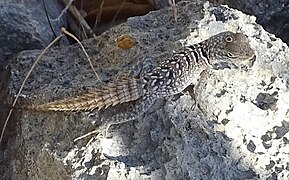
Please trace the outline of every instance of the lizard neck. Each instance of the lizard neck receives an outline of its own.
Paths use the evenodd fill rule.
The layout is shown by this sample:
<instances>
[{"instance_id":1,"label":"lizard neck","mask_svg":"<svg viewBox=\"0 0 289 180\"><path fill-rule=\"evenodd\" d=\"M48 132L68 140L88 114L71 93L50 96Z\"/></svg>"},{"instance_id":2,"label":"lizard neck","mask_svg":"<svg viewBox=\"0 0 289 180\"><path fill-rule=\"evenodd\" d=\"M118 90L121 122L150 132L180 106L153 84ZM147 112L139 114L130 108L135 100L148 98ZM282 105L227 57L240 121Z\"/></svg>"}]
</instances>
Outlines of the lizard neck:
<instances>
[{"instance_id":1,"label":"lizard neck","mask_svg":"<svg viewBox=\"0 0 289 180\"><path fill-rule=\"evenodd\" d=\"M192 62L191 64L194 66L200 66L207 67L211 67L211 51L212 53L211 47L208 46L207 43L202 42L197 44L187 46L185 51L187 52Z\"/></svg>"}]
</instances>

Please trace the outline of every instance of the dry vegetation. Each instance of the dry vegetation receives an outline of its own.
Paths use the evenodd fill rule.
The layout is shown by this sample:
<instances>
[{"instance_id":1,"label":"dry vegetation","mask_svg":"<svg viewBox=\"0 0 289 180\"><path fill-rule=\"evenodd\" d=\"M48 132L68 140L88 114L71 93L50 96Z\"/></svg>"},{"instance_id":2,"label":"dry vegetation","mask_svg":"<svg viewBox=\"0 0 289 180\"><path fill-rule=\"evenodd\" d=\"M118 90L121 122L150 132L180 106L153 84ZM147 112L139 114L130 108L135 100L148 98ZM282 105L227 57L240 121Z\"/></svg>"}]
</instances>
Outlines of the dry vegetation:
<instances>
[{"instance_id":1,"label":"dry vegetation","mask_svg":"<svg viewBox=\"0 0 289 180\"><path fill-rule=\"evenodd\" d=\"M144 15L150 11L155 9L154 3L155 4L154 0L60 0L64 7L62 12L56 20L62 16L66 15L68 25L68 29L73 33L69 33L66 29L62 28L61 30L61 34L54 39L42 52L31 67L24 80L12 104L12 107L15 107L16 103L27 80L33 70L47 50L51 47L65 35L65 34L80 45L87 58L88 61L95 74L96 78L101 81L97 73L92 65L91 61L80 41L84 39L91 38L104 31L108 28L118 24L125 21L128 17ZM127 35L120 35L116 40L116 47L124 49L130 48L134 45L135 41L134 37ZM13 111L13 108L11 108L5 121L1 132L0 141L0 145L1 143L8 123ZM173 8L173 13L176 20L175 0L168 0L168 2Z\"/></svg>"}]
</instances>

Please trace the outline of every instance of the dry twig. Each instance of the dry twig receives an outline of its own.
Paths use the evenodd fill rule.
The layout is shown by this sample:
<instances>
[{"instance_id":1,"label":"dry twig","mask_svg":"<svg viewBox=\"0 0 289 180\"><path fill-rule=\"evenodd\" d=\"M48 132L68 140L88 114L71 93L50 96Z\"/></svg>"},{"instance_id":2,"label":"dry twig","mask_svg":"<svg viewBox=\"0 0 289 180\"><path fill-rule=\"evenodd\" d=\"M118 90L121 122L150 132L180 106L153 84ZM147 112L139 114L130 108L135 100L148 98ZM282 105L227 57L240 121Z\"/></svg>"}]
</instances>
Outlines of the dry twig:
<instances>
[{"instance_id":1,"label":"dry twig","mask_svg":"<svg viewBox=\"0 0 289 180\"><path fill-rule=\"evenodd\" d=\"M101 80L98 75L92 63L92 62L85 49L81 42L72 34L65 29L66 28L61 28L62 32L63 32L74 39L81 47L87 58L87 60L88 60L91 67L98 80L101 82Z\"/></svg>"},{"instance_id":2,"label":"dry twig","mask_svg":"<svg viewBox=\"0 0 289 180\"><path fill-rule=\"evenodd\" d=\"M3 139L4 133L10 118L14 109L13 108L16 104L27 80L31 74L35 67L38 63L46 51L56 43L60 38L64 36L63 32L64 33L76 40L79 45L80 45L86 56L88 61L98 80L101 81L95 69L92 64L91 60L88 55L86 51L80 41L72 34L68 32L65 28L61 28L62 33L53 40L40 54L36 60L31 67L24 79L16 96L12 104L12 108L10 109L7 117L3 126L0 138L0 145Z\"/></svg>"},{"instance_id":3,"label":"dry twig","mask_svg":"<svg viewBox=\"0 0 289 180\"><path fill-rule=\"evenodd\" d=\"M14 107L15 106L18 99L21 93L28 78L34 69L36 65L47 50L63 36L65 35L63 34L61 34L55 38L40 54L36 60L33 64L32 66L25 77L24 81L23 81L19 90L12 104L12 107ZM9 111L8 115L6 119L3 127L2 130L0 138L0 144L1 144L4 134L6 127L11 116L13 111L13 108L11 108Z\"/></svg>"}]
</instances>

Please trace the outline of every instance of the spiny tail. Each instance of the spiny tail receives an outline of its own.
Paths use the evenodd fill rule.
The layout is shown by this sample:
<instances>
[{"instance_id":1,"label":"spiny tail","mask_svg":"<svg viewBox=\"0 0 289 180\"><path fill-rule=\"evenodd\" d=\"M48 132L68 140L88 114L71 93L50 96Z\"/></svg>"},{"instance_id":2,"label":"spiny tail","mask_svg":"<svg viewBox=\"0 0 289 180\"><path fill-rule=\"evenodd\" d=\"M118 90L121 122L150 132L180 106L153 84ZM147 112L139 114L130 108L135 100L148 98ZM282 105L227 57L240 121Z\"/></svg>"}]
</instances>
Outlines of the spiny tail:
<instances>
[{"instance_id":1,"label":"spiny tail","mask_svg":"<svg viewBox=\"0 0 289 180\"><path fill-rule=\"evenodd\" d=\"M99 109L105 108L119 104L136 100L140 98L143 94L143 91L141 89L141 80L132 78L124 78L116 82L108 84L92 92L74 98L61 100L39 105L27 106L20 107L21 109L37 111L88 111L96 109L101 110Z\"/></svg>"}]
</instances>

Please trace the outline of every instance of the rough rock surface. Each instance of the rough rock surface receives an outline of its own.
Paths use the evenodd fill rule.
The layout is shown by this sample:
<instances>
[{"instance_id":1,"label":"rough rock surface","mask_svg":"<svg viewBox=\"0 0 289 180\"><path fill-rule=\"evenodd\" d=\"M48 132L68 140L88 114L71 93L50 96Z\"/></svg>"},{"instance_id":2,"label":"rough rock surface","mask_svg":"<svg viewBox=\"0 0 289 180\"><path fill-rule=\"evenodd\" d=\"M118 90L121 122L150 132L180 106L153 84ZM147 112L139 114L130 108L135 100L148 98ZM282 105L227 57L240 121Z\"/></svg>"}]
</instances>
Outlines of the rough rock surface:
<instances>
[{"instance_id":1,"label":"rough rock surface","mask_svg":"<svg viewBox=\"0 0 289 180\"><path fill-rule=\"evenodd\" d=\"M8 1L1 1L0 4L0 66L1 65L8 60L18 53L23 50L34 49L40 49L46 46L54 37L53 31L51 29L47 19L44 6L42 1L36 0L26 0L22 1L16 0L10 0ZM55 19L60 14L61 10L60 4L55 0L53 0L46 4L47 11L48 15L51 19ZM63 17L58 21L51 21L51 24L54 29L56 33L60 33L60 27L64 25ZM55 12L53 14L48 12Z\"/></svg>"},{"instance_id":2,"label":"rough rock surface","mask_svg":"<svg viewBox=\"0 0 289 180\"><path fill-rule=\"evenodd\" d=\"M7 145L3 155L6 167L3 171L3 177L7 179L53 179L113 179L271 179L289 179L288 153L289 143L288 106L288 70L289 48L281 40L263 30L261 26L255 23L255 18L224 6L215 7L201 2L182 2L178 4L178 21L174 22L172 9L162 9L141 17L130 18L127 22L111 29L98 38L85 41L84 44L103 82L114 80L119 76L138 71L138 62L142 62L145 71L169 56L180 47L180 43L195 43L225 30L240 31L248 35L252 46L256 52L256 58L254 64L248 68L208 71L195 88L195 99L189 93L176 97L158 101L149 113L137 120L111 126L108 130L108 139L104 135L107 119L115 112L127 110L133 103L128 104L98 112L80 113L60 113L16 112L17 126L15 127L16 135L7 140ZM83 51L76 45L71 47L53 48L47 53L30 78L23 92L22 103L41 103L74 95L100 85L87 64ZM14 61L11 89L11 93L15 93L24 77L25 72L41 51L24 51ZM137 44L132 49L120 49L115 46L115 39L122 34L128 34L136 38ZM95 130L99 132L74 142L74 139Z\"/></svg>"},{"instance_id":3,"label":"rough rock surface","mask_svg":"<svg viewBox=\"0 0 289 180\"><path fill-rule=\"evenodd\" d=\"M264 29L274 34L278 37L282 38L288 45L289 43L289 37L288 33L289 29L289 24L288 20L289 16L289 1L287 0L249 0L245 1L241 0L216 0L218 1L225 4L229 5L230 7L238 9L245 13L256 16L257 18L256 22L260 24L264 27Z\"/></svg>"}]
</instances>

